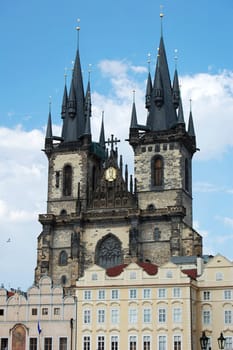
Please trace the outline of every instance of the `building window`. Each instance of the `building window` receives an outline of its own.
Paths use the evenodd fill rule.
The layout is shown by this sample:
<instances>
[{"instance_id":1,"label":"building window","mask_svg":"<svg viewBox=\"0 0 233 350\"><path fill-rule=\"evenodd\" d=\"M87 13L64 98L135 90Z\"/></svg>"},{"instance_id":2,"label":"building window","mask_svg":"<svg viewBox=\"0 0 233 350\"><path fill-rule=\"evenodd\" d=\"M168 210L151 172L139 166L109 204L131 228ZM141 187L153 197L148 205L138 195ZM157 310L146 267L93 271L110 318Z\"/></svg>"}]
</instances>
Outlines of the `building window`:
<instances>
[{"instance_id":1,"label":"building window","mask_svg":"<svg viewBox=\"0 0 233 350\"><path fill-rule=\"evenodd\" d=\"M1 345L0 343L1 347L0 349L3 350L7 350L8 348L8 338L1 338Z\"/></svg>"},{"instance_id":2,"label":"building window","mask_svg":"<svg viewBox=\"0 0 233 350\"><path fill-rule=\"evenodd\" d=\"M205 325L209 325L211 322L211 314L209 310L203 310L203 324Z\"/></svg>"},{"instance_id":3,"label":"building window","mask_svg":"<svg viewBox=\"0 0 233 350\"><path fill-rule=\"evenodd\" d=\"M225 348L224 349L228 350L232 350L233 348L233 346L232 337L225 337L226 341L225 342Z\"/></svg>"},{"instance_id":4,"label":"building window","mask_svg":"<svg viewBox=\"0 0 233 350\"><path fill-rule=\"evenodd\" d=\"M129 311L129 323L132 324L136 324L137 322L137 309L130 308Z\"/></svg>"},{"instance_id":5,"label":"building window","mask_svg":"<svg viewBox=\"0 0 233 350\"><path fill-rule=\"evenodd\" d=\"M166 321L166 309L164 308L159 308L158 311L158 322L161 323L165 323Z\"/></svg>"},{"instance_id":6,"label":"building window","mask_svg":"<svg viewBox=\"0 0 233 350\"><path fill-rule=\"evenodd\" d=\"M111 290L111 299L115 299L113 300L119 299L119 290L118 289L115 289Z\"/></svg>"},{"instance_id":7,"label":"building window","mask_svg":"<svg viewBox=\"0 0 233 350\"><path fill-rule=\"evenodd\" d=\"M151 289L150 288L147 288L143 289L143 298L146 299L150 299L151 297Z\"/></svg>"},{"instance_id":8,"label":"building window","mask_svg":"<svg viewBox=\"0 0 233 350\"><path fill-rule=\"evenodd\" d=\"M224 290L224 299L227 300L231 300L232 298L232 290Z\"/></svg>"},{"instance_id":9,"label":"building window","mask_svg":"<svg viewBox=\"0 0 233 350\"><path fill-rule=\"evenodd\" d=\"M54 315L60 315L60 308L55 307L54 310Z\"/></svg>"},{"instance_id":10,"label":"building window","mask_svg":"<svg viewBox=\"0 0 233 350\"><path fill-rule=\"evenodd\" d=\"M84 293L84 300L91 300L91 291L89 290L85 290Z\"/></svg>"},{"instance_id":11,"label":"building window","mask_svg":"<svg viewBox=\"0 0 233 350\"><path fill-rule=\"evenodd\" d=\"M211 291L203 291L203 300L210 300L210 294L211 296L210 292Z\"/></svg>"},{"instance_id":12,"label":"building window","mask_svg":"<svg viewBox=\"0 0 233 350\"><path fill-rule=\"evenodd\" d=\"M32 315L35 316L36 316L38 311L37 312L37 308L32 308Z\"/></svg>"},{"instance_id":13,"label":"building window","mask_svg":"<svg viewBox=\"0 0 233 350\"><path fill-rule=\"evenodd\" d=\"M42 315L48 315L48 308L42 308Z\"/></svg>"},{"instance_id":14,"label":"building window","mask_svg":"<svg viewBox=\"0 0 233 350\"><path fill-rule=\"evenodd\" d=\"M232 311L230 310L225 310L224 313L224 320L225 324L231 324L232 322Z\"/></svg>"},{"instance_id":15,"label":"building window","mask_svg":"<svg viewBox=\"0 0 233 350\"><path fill-rule=\"evenodd\" d=\"M131 335L129 338L129 350L137 350L137 340L136 336Z\"/></svg>"},{"instance_id":16,"label":"building window","mask_svg":"<svg viewBox=\"0 0 233 350\"><path fill-rule=\"evenodd\" d=\"M29 350L37 350L37 338L30 338L29 341Z\"/></svg>"},{"instance_id":17,"label":"building window","mask_svg":"<svg viewBox=\"0 0 233 350\"><path fill-rule=\"evenodd\" d=\"M171 270L168 270L166 273L166 278L172 278L173 276L173 274Z\"/></svg>"},{"instance_id":18,"label":"building window","mask_svg":"<svg viewBox=\"0 0 233 350\"><path fill-rule=\"evenodd\" d=\"M159 288L158 291L158 298L166 298L166 289L164 288Z\"/></svg>"},{"instance_id":19,"label":"building window","mask_svg":"<svg viewBox=\"0 0 233 350\"><path fill-rule=\"evenodd\" d=\"M66 252L67 251L61 251L59 257L59 265L63 266L67 265L68 256Z\"/></svg>"},{"instance_id":20,"label":"building window","mask_svg":"<svg viewBox=\"0 0 233 350\"><path fill-rule=\"evenodd\" d=\"M90 350L90 336L84 336L83 341L83 350Z\"/></svg>"},{"instance_id":21,"label":"building window","mask_svg":"<svg viewBox=\"0 0 233 350\"><path fill-rule=\"evenodd\" d=\"M60 337L59 340L59 350L67 350L67 338L65 337Z\"/></svg>"},{"instance_id":22,"label":"building window","mask_svg":"<svg viewBox=\"0 0 233 350\"><path fill-rule=\"evenodd\" d=\"M4 309L0 309L0 316L4 316Z\"/></svg>"},{"instance_id":23,"label":"building window","mask_svg":"<svg viewBox=\"0 0 233 350\"><path fill-rule=\"evenodd\" d=\"M130 274L130 279L136 279L137 275L136 276L136 271L131 271Z\"/></svg>"},{"instance_id":24,"label":"building window","mask_svg":"<svg viewBox=\"0 0 233 350\"><path fill-rule=\"evenodd\" d=\"M185 190L188 191L189 191L190 176L189 175L190 171L189 170L189 160L187 159L185 159Z\"/></svg>"},{"instance_id":25,"label":"building window","mask_svg":"<svg viewBox=\"0 0 233 350\"><path fill-rule=\"evenodd\" d=\"M145 308L143 311L143 322L146 323L151 323L151 308Z\"/></svg>"},{"instance_id":26,"label":"building window","mask_svg":"<svg viewBox=\"0 0 233 350\"><path fill-rule=\"evenodd\" d=\"M63 196L71 196L72 192L72 167L70 165L66 165L63 170Z\"/></svg>"},{"instance_id":27,"label":"building window","mask_svg":"<svg viewBox=\"0 0 233 350\"><path fill-rule=\"evenodd\" d=\"M106 290L102 289L98 291L98 299L100 300L104 300L105 298L105 291Z\"/></svg>"},{"instance_id":28,"label":"building window","mask_svg":"<svg viewBox=\"0 0 233 350\"><path fill-rule=\"evenodd\" d=\"M174 287L173 290L173 297L176 298L180 298L181 296L181 288L177 287Z\"/></svg>"},{"instance_id":29,"label":"building window","mask_svg":"<svg viewBox=\"0 0 233 350\"><path fill-rule=\"evenodd\" d=\"M98 309L97 312L97 322L100 323L104 323L105 321L105 310L103 309Z\"/></svg>"},{"instance_id":30,"label":"building window","mask_svg":"<svg viewBox=\"0 0 233 350\"><path fill-rule=\"evenodd\" d=\"M92 276L92 280L98 280L98 274L97 273L93 273Z\"/></svg>"},{"instance_id":31,"label":"building window","mask_svg":"<svg viewBox=\"0 0 233 350\"><path fill-rule=\"evenodd\" d=\"M52 350L52 338L50 337L45 337L44 340L44 350Z\"/></svg>"},{"instance_id":32,"label":"building window","mask_svg":"<svg viewBox=\"0 0 233 350\"><path fill-rule=\"evenodd\" d=\"M144 335L143 338L143 350L151 350L151 340L150 336L146 335Z\"/></svg>"},{"instance_id":33,"label":"building window","mask_svg":"<svg viewBox=\"0 0 233 350\"><path fill-rule=\"evenodd\" d=\"M158 350L166 350L166 336L164 336L160 335L158 338Z\"/></svg>"},{"instance_id":34,"label":"building window","mask_svg":"<svg viewBox=\"0 0 233 350\"><path fill-rule=\"evenodd\" d=\"M154 230L154 239L155 241L159 241L161 237L161 233L159 229L160 228L155 227Z\"/></svg>"},{"instance_id":35,"label":"building window","mask_svg":"<svg viewBox=\"0 0 233 350\"><path fill-rule=\"evenodd\" d=\"M173 308L173 322L176 323L181 323L182 321L182 312L181 308Z\"/></svg>"},{"instance_id":36,"label":"building window","mask_svg":"<svg viewBox=\"0 0 233 350\"><path fill-rule=\"evenodd\" d=\"M119 309L112 309L111 312L111 323L114 324L119 324Z\"/></svg>"},{"instance_id":37,"label":"building window","mask_svg":"<svg viewBox=\"0 0 233 350\"><path fill-rule=\"evenodd\" d=\"M222 272L217 272L216 275L216 281L222 281L223 280L223 276Z\"/></svg>"},{"instance_id":38,"label":"building window","mask_svg":"<svg viewBox=\"0 0 233 350\"><path fill-rule=\"evenodd\" d=\"M62 275L61 278L61 284L64 285L65 285L67 281L67 277L64 275Z\"/></svg>"},{"instance_id":39,"label":"building window","mask_svg":"<svg viewBox=\"0 0 233 350\"><path fill-rule=\"evenodd\" d=\"M118 350L118 345L119 343L118 336L114 336L116 335L112 336L111 337L111 350Z\"/></svg>"},{"instance_id":40,"label":"building window","mask_svg":"<svg viewBox=\"0 0 233 350\"><path fill-rule=\"evenodd\" d=\"M104 336L98 336L97 343L97 349L100 350L104 350L105 348L105 341Z\"/></svg>"},{"instance_id":41,"label":"building window","mask_svg":"<svg viewBox=\"0 0 233 350\"><path fill-rule=\"evenodd\" d=\"M137 297L137 289L133 288L135 289L130 289L129 292L129 298L132 299L136 299Z\"/></svg>"},{"instance_id":42,"label":"building window","mask_svg":"<svg viewBox=\"0 0 233 350\"><path fill-rule=\"evenodd\" d=\"M181 350L181 336L176 335L175 337L174 335L174 343L173 350Z\"/></svg>"},{"instance_id":43,"label":"building window","mask_svg":"<svg viewBox=\"0 0 233 350\"><path fill-rule=\"evenodd\" d=\"M152 185L155 186L162 186L163 184L163 159L160 157L154 157L152 161Z\"/></svg>"},{"instance_id":44,"label":"building window","mask_svg":"<svg viewBox=\"0 0 233 350\"><path fill-rule=\"evenodd\" d=\"M90 324L91 322L91 311L89 309L85 309L87 310L84 310L83 319L83 323L86 324Z\"/></svg>"}]
</instances>

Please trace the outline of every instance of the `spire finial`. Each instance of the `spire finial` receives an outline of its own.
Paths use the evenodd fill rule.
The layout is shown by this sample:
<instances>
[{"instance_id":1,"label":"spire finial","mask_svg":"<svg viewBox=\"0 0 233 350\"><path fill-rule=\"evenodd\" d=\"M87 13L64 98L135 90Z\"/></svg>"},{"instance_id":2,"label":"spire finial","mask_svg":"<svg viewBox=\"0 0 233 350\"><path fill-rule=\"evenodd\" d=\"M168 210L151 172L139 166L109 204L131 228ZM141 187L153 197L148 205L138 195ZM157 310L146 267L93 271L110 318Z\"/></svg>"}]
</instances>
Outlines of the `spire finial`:
<instances>
[{"instance_id":1,"label":"spire finial","mask_svg":"<svg viewBox=\"0 0 233 350\"><path fill-rule=\"evenodd\" d=\"M163 36L163 16L164 18L163 7L165 6L161 5L160 6L160 13L161 27L161 36Z\"/></svg>"},{"instance_id":2,"label":"spire finial","mask_svg":"<svg viewBox=\"0 0 233 350\"><path fill-rule=\"evenodd\" d=\"M189 101L190 103L190 112L192 112L192 101L191 97Z\"/></svg>"},{"instance_id":3,"label":"spire finial","mask_svg":"<svg viewBox=\"0 0 233 350\"><path fill-rule=\"evenodd\" d=\"M135 103L135 93L136 93L135 89L131 92L133 92L133 103Z\"/></svg>"},{"instance_id":4,"label":"spire finial","mask_svg":"<svg viewBox=\"0 0 233 350\"><path fill-rule=\"evenodd\" d=\"M92 65L93 64L88 64L88 81L90 81L90 77L92 70L91 71Z\"/></svg>"},{"instance_id":5,"label":"spire finial","mask_svg":"<svg viewBox=\"0 0 233 350\"><path fill-rule=\"evenodd\" d=\"M148 56L147 60L148 66L148 72L150 72L150 68L151 58L151 53L148 53L147 58Z\"/></svg>"},{"instance_id":6,"label":"spire finial","mask_svg":"<svg viewBox=\"0 0 233 350\"><path fill-rule=\"evenodd\" d=\"M49 96L49 113L51 113L51 108L52 100L52 96Z\"/></svg>"},{"instance_id":7,"label":"spire finial","mask_svg":"<svg viewBox=\"0 0 233 350\"><path fill-rule=\"evenodd\" d=\"M79 39L80 25L80 19L79 18L77 19L78 25L76 26L77 34L77 49L79 49Z\"/></svg>"},{"instance_id":8,"label":"spire finial","mask_svg":"<svg viewBox=\"0 0 233 350\"><path fill-rule=\"evenodd\" d=\"M68 70L66 66L64 69L64 74L65 86L67 82L67 70Z\"/></svg>"},{"instance_id":9,"label":"spire finial","mask_svg":"<svg viewBox=\"0 0 233 350\"><path fill-rule=\"evenodd\" d=\"M175 65L175 69L177 69L178 55L178 49L175 49L174 52L174 57Z\"/></svg>"}]
</instances>

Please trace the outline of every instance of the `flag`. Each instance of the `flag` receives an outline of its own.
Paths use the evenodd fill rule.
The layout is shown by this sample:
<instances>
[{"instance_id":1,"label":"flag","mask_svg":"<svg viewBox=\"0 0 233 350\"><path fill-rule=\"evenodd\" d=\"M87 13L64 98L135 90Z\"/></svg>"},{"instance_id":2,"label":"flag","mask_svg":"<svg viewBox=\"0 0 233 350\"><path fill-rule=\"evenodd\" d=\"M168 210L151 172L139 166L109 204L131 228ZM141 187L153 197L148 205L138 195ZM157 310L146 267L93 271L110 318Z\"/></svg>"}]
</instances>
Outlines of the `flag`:
<instances>
[{"instance_id":1,"label":"flag","mask_svg":"<svg viewBox=\"0 0 233 350\"><path fill-rule=\"evenodd\" d=\"M39 320L37 326L39 336L42 331L41 326L40 328L40 323Z\"/></svg>"}]
</instances>

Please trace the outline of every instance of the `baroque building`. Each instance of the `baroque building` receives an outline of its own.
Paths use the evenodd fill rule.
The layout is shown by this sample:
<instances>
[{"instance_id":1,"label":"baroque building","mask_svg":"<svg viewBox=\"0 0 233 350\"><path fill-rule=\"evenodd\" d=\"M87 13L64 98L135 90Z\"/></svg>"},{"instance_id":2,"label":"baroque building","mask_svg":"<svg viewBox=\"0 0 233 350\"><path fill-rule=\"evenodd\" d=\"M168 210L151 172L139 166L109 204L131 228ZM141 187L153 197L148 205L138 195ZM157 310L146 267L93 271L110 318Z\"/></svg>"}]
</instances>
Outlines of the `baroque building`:
<instances>
[{"instance_id":1,"label":"baroque building","mask_svg":"<svg viewBox=\"0 0 233 350\"><path fill-rule=\"evenodd\" d=\"M192 158L197 149L192 114L190 110L188 126L185 125L177 70L175 70L173 82L171 81L163 38L161 35L154 78L149 71L145 95L145 125L138 125L135 101L132 106L131 121L129 115L129 134L128 141L134 152L134 174L129 176L127 165L123 168L123 158L118 156L117 135L112 135L106 139L103 119L98 142L92 139L91 124L92 105L90 79L85 92L81 67L79 47L77 51L70 88L65 85L61 111L62 129L60 137L53 135L51 113L49 113L44 151L48 159L48 187L47 212L38 216L43 229L38 238L37 263L35 271L35 284L45 275L50 276L55 284L61 283L66 290L72 291L78 278L84 274L85 269L95 264L103 268L109 268L134 261L152 263L158 265L168 262L173 256L193 256L202 254L202 237L193 229L192 216Z\"/></svg>"}]
</instances>

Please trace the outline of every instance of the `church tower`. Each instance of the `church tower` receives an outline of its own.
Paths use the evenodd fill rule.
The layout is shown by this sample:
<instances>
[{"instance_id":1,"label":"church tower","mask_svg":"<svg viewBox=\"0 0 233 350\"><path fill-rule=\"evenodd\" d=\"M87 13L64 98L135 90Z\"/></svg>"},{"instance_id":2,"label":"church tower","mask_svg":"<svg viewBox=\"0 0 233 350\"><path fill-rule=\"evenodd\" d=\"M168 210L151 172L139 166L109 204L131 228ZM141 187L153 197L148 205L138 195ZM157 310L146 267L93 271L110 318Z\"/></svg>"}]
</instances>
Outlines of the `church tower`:
<instances>
[{"instance_id":1,"label":"church tower","mask_svg":"<svg viewBox=\"0 0 233 350\"><path fill-rule=\"evenodd\" d=\"M197 151L192 112L190 112L187 131L184 119L177 69L174 74L173 84L171 83L163 37L161 36L158 52L155 73L153 83L149 71L147 82L145 101L145 106L147 110L147 119L145 125L138 125L135 103L133 104L129 136L129 142L133 148L134 154L134 160L135 178L137 186L137 193L138 205L141 211L141 215L139 219L141 250L143 258L160 264L171 256L182 255L195 255L201 253L202 244L200 235L192 229L192 156Z\"/></svg>"},{"instance_id":2,"label":"church tower","mask_svg":"<svg viewBox=\"0 0 233 350\"><path fill-rule=\"evenodd\" d=\"M192 116L190 112L188 131L185 125L177 71L175 71L173 84L171 84L163 38L161 37L155 73L153 83L149 71L146 92L146 103L147 119L145 125L138 125L135 100L133 102L129 134L129 143L133 147L135 174L129 176L127 165L123 166L123 157L118 155L118 138L112 134L106 141L103 117L100 127L100 134L98 142L92 140L91 125L92 108L90 78L85 93L84 90L79 49L77 51L69 92L65 83L61 110L62 126L61 136L53 136L51 110L49 112L44 151L48 159L48 186L47 213L38 215L43 230L38 238L37 261L35 272L35 283L44 275L49 275L55 284L62 284L66 291L72 291L78 278L83 275L85 269L95 263L105 268L128 263L132 261L149 261L159 265L169 260L173 256L202 254L202 238L192 227L192 186L191 169L192 157L196 150L196 144Z\"/></svg>"}]
</instances>

